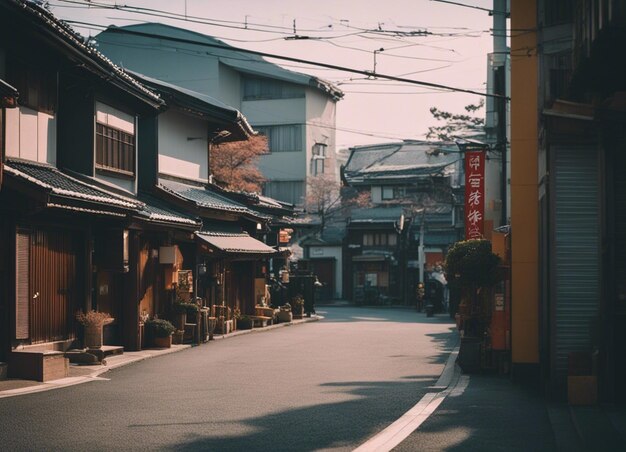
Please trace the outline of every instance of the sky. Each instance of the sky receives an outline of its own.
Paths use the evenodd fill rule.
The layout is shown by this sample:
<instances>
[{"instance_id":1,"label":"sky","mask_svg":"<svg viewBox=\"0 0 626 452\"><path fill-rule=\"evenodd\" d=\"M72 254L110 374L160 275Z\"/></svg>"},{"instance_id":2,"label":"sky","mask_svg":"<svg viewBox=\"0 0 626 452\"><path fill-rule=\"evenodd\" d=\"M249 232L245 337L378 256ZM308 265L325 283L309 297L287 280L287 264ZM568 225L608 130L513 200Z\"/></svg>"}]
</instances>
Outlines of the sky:
<instances>
[{"instance_id":1,"label":"sky","mask_svg":"<svg viewBox=\"0 0 626 452\"><path fill-rule=\"evenodd\" d=\"M106 25L125 25L144 22L161 22L213 36L237 47L369 71L374 71L374 57L378 73L484 92L487 69L487 55L492 49L492 20L487 11L431 0L127 0L91 0L91 7L86 0L49 0L51 11L60 19L77 22L69 23L82 34L94 36ZM346 95L337 105L337 145L339 149L361 144L369 144L410 139L424 139L429 126L437 124L428 110L434 106L444 110L462 113L464 106L480 99L478 95L454 92L444 92L425 87L277 60L270 60L289 69L317 76L336 84ZM492 0L460 0L456 2L488 9L492 7ZM142 10L145 14L134 13L122 8L112 9L115 5L164 11L164 13ZM295 35L309 39L293 39Z\"/></svg>"}]
</instances>

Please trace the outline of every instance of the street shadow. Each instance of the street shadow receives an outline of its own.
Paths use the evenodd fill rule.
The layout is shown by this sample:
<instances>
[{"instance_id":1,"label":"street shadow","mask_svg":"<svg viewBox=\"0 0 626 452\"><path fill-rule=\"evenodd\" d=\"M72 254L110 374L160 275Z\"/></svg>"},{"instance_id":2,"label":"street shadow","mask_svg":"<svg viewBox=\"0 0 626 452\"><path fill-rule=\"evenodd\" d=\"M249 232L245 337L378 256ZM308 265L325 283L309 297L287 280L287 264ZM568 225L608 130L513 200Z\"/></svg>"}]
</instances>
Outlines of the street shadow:
<instances>
[{"instance_id":1,"label":"street shadow","mask_svg":"<svg viewBox=\"0 0 626 452\"><path fill-rule=\"evenodd\" d=\"M414 432L408 438L395 448L393 452L407 452L416 450L469 451L557 451L553 431L544 399L534 391L514 385L508 378L492 375L472 375L466 388L458 394L449 395L439 408Z\"/></svg>"},{"instance_id":2,"label":"street shadow","mask_svg":"<svg viewBox=\"0 0 626 452\"><path fill-rule=\"evenodd\" d=\"M418 313L413 308L397 307L363 307L350 309L323 307L316 309L316 313L324 317L323 322L386 322L409 323L434 324L452 324L452 322L447 314L438 314L432 317L427 317L425 313Z\"/></svg>"},{"instance_id":3,"label":"street shadow","mask_svg":"<svg viewBox=\"0 0 626 452\"><path fill-rule=\"evenodd\" d=\"M238 421L243 427L243 433L236 435L196 436L183 443L171 445L170 449L180 451L309 451L330 448L342 448L351 449L387 426L401 416L409 407L414 405L435 381L435 377L421 381L380 382L364 381L324 383L320 386L337 389L341 393L355 398L350 400L285 410L259 417Z\"/></svg>"},{"instance_id":4,"label":"street shadow","mask_svg":"<svg viewBox=\"0 0 626 452\"><path fill-rule=\"evenodd\" d=\"M434 364L444 364L447 360L450 354L458 344L460 339L457 333L455 333L456 329L455 327L450 327L449 332L439 333L430 333L425 335L430 338L435 343L437 348L441 352L429 358L429 363Z\"/></svg>"}]
</instances>

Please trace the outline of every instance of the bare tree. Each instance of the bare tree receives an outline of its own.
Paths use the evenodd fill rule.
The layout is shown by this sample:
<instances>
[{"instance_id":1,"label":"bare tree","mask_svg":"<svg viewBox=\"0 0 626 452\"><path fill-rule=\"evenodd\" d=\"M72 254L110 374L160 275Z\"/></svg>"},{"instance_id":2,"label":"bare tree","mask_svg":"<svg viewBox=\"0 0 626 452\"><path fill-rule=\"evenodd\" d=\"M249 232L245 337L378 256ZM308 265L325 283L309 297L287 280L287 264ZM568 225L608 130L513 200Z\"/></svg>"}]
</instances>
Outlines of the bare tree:
<instances>
[{"instance_id":1,"label":"bare tree","mask_svg":"<svg viewBox=\"0 0 626 452\"><path fill-rule=\"evenodd\" d=\"M256 135L245 141L232 142L219 144L211 149L210 166L211 174L221 183L231 190L251 192L260 192L264 179L260 171L256 165L259 157L268 152L268 146L267 137L260 135Z\"/></svg>"},{"instance_id":2,"label":"bare tree","mask_svg":"<svg viewBox=\"0 0 626 452\"><path fill-rule=\"evenodd\" d=\"M369 192L358 192L354 190L343 190L339 183L331 175L321 175L309 179L308 184L309 189L306 201L306 206L309 213L317 215L320 221L320 226L319 231L322 232L328 223L337 216L341 214L351 207L364 207L370 204L370 196Z\"/></svg>"}]
</instances>

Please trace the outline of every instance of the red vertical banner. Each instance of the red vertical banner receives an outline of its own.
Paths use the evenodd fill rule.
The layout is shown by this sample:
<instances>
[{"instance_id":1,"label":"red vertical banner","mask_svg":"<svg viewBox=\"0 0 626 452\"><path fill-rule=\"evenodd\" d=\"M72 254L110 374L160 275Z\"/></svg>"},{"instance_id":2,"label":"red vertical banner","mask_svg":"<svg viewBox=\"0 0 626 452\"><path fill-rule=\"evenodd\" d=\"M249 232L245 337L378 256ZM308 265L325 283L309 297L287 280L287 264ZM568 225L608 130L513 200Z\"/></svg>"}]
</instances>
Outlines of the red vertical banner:
<instances>
[{"instance_id":1,"label":"red vertical banner","mask_svg":"<svg viewBox=\"0 0 626 452\"><path fill-rule=\"evenodd\" d=\"M465 218L465 236L466 240L473 239L482 239L484 236L484 208L485 186L484 174L485 172L485 151L469 151L465 152L465 208L464 212Z\"/></svg>"}]
</instances>

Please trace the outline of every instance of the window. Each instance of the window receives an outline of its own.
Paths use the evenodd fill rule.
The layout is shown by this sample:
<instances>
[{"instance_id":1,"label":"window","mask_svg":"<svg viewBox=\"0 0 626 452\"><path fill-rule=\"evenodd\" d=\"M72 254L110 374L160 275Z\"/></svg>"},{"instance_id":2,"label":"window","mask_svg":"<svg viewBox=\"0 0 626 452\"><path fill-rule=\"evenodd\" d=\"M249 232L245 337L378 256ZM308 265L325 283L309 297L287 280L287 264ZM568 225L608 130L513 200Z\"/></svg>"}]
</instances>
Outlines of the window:
<instances>
[{"instance_id":1,"label":"window","mask_svg":"<svg viewBox=\"0 0 626 452\"><path fill-rule=\"evenodd\" d=\"M52 114L56 111L57 101L57 84L56 73L40 68L28 65L18 60L10 59L8 71L8 82L18 90L19 94L18 102L19 104L37 111Z\"/></svg>"},{"instance_id":2,"label":"window","mask_svg":"<svg viewBox=\"0 0 626 452\"><path fill-rule=\"evenodd\" d=\"M304 181L268 181L264 184L263 191L263 195L282 201L293 204L302 204L304 195Z\"/></svg>"},{"instance_id":3,"label":"window","mask_svg":"<svg viewBox=\"0 0 626 452\"><path fill-rule=\"evenodd\" d=\"M304 91L303 87L296 85L287 83L282 81L255 77L245 77L243 80L243 100L260 100L275 99L298 98L304 97Z\"/></svg>"},{"instance_id":4,"label":"window","mask_svg":"<svg viewBox=\"0 0 626 452\"><path fill-rule=\"evenodd\" d=\"M134 117L103 104L97 102L96 125L96 169L109 171L128 176L134 176L135 172L135 132Z\"/></svg>"},{"instance_id":5,"label":"window","mask_svg":"<svg viewBox=\"0 0 626 452\"><path fill-rule=\"evenodd\" d=\"M381 199L384 200L400 199L406 196L406 191L405 187L383 186L381 189Z\"/></svg>"},{"instance_id":6,"label":"window","mask_svg":"<svg viewBox=\"0 0 626 452\"><path fill-rule=\"evenodd\" d=\"M397 235L394 233L365 233L363 236L363 246L396 246L397 242Z\"/></svg>"},{"instance_id":7,"label":"window","mask_svg":"<svg viewBox=\"0 0 626 452\"><path fill-rule=\"evenodd\" d=\"M385 200L389 200L394 199L394 191L393 187L389 186L383 186L382 189L382 199Z\"/></svg>"},{"instance_id":8,"label":"window","mask_svg":"<svg viewBox=\"0 0 626 452\"><path fill-rule=\"evenodd\" d=\"M269 150L271 153L276 152L297 152L302 150L302 126L297 124L295 125L259 126L254 127L258 132L266 136L268 140Z\"/></svg>"},{"instance_id":9,"label":"window","mask_svg":"<svg viewBox=\"0 0 626 452\"><path fill-rule=\"evenodd\" d=\"M314 177L325 173L325 162L327 145L323 143L315 143L312 149L311 168L310 172Z\"/></svg>"}]
</instances>

